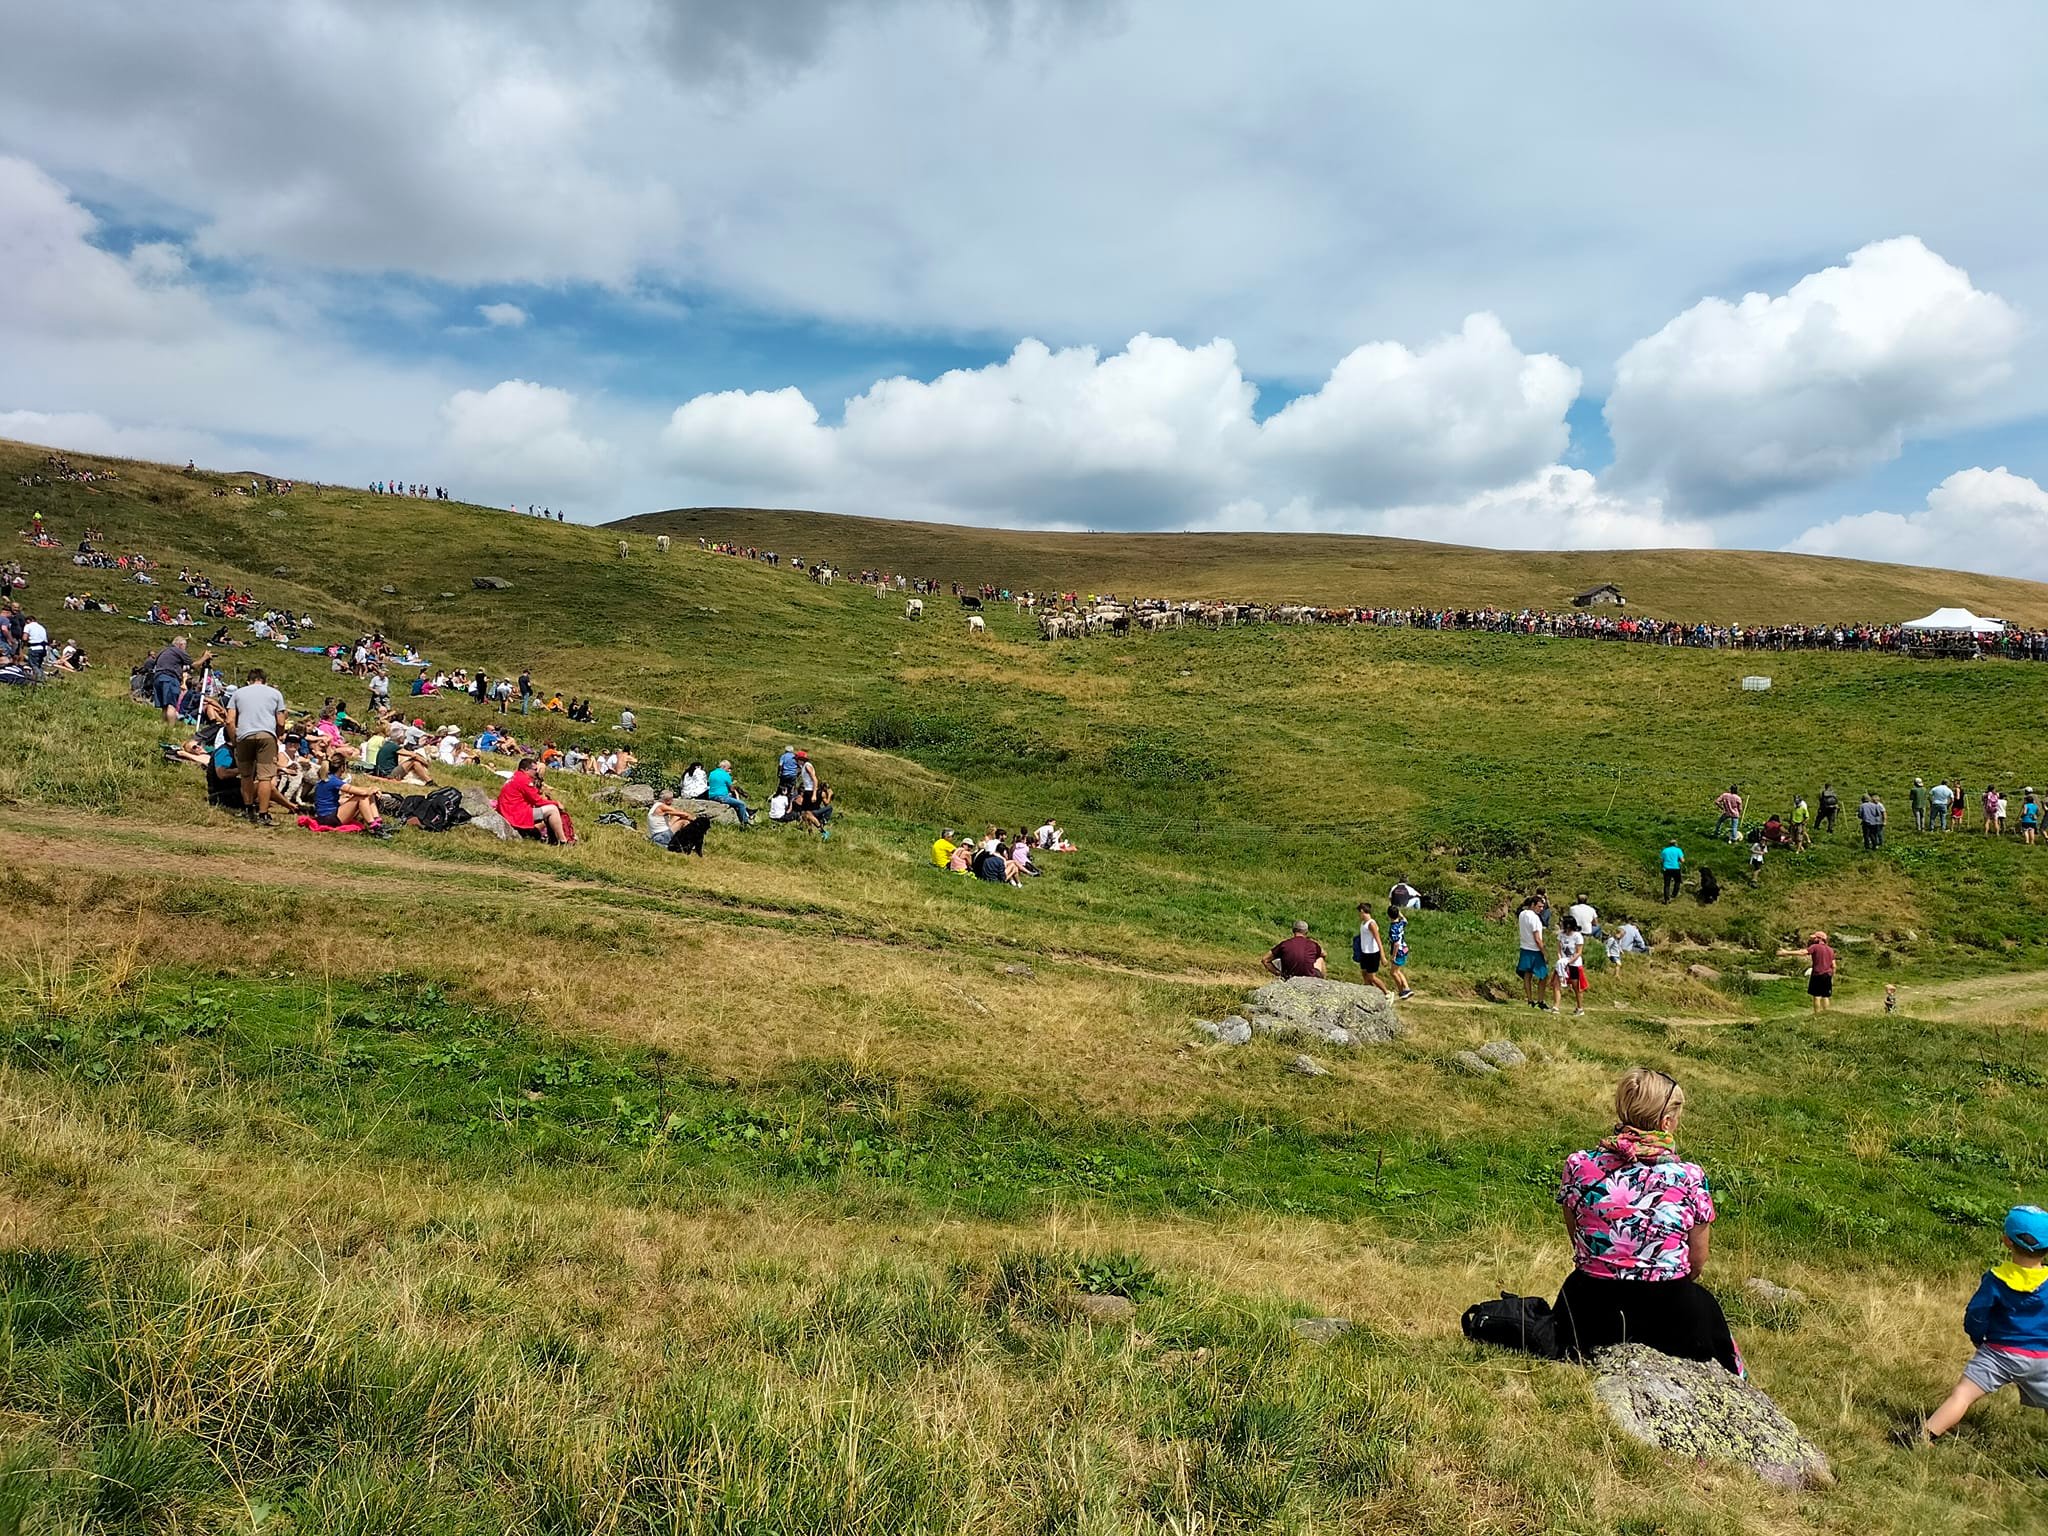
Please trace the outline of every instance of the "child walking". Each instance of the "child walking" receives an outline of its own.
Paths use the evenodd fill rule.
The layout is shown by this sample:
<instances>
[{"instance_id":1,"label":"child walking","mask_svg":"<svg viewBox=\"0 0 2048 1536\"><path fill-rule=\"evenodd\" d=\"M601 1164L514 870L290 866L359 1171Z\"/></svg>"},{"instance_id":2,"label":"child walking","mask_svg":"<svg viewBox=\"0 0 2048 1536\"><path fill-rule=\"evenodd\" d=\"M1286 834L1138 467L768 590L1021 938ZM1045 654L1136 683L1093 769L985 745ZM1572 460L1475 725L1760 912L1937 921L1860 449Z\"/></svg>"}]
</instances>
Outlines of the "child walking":
<instances>
[{"instance_id":1,"label":"child walking","mask_svg":"<svg viewBox=\"0 0 2048 1536\"><path fill-rule=\"evenodd\" d=\"M1559 960L1556 976L1560 1004L1562 990L1572 990L1575 1005L1574 1016L1585 1016L1584 998L1588 986L1584 958L1584 936L1579 930L1576 920L1567 913L1560 921Z\"/></svg>"},{"instance_id":2,"label":"child walking","mask_svg":"<svg viewBox=\"0 0 2048 1536\"><path fill-rule=\"evenodd\" d=\"M1976 1348L1954 1390L1926 1421L1918 1436L1923 1444L1954 1429L1974 1402L2008 1384L2016 1386L2025 1405L2048 1410L2048 1211L2034 1204L2012 1208L2004 1222L2003 1241L2012 1258L1987 1272L1964 1312L1964 1330Z\"/></svg>"},{"instance_id":3,"label":"child walking","mask_svg":"<svg viewBox=\"0 0 2048 1536\"><path fill-rule=\"evenodd\" d=\"M1386 933L1386 942L1392 958L1400 999L1405 1000L1413 996L1413 978L1408 968L1410 949L1406 936L1408 925L1407 911L1398 906L1390 905Z\"/></svg>"}]
</instances>

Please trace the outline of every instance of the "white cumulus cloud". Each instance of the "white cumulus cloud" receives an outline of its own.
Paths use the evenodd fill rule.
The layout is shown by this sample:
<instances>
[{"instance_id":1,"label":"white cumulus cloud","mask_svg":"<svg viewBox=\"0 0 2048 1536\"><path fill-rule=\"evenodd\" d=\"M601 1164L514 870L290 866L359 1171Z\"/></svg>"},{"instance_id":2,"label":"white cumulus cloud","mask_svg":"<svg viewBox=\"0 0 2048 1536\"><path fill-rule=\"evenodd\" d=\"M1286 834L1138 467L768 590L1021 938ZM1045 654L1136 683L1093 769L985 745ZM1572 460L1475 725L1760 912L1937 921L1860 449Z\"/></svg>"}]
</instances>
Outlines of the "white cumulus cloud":
<instances>
[{"instance_id":1,"label":"white cumulus cloud","mask_svg":"<svg viewBox=\"0 0 2048 1536\"><path fill-rule=\"evenodd\" d=\"M477 312L487 326L494 328L519 328L525 326L529 318L526 311L518 305L508 302L494 302L477 306Z\"/></svg>"},{"instance_id":2,"label":"white cumulus cloud","mask_svg":"<svg viewBox=\"0 0 2048 1536\"><path fill-rule=\"evenodd\" d=\"M2034 480L2001 468L1971 468L1951 475L1929 493L1924 509L1904 513L1877 511L1842 517L1807 530L1788 546L1792 551L2048 580L2048 491Z\"/></svg>"},{"instance_id":3,"label":"white cumulus cloud","mask_svg":"<svg viewBox=\"0 0 2048 1536\"><path fill-rule=\"evenodd\" d=\"M446 452L475 482L514 495L591 493L611 460L610 444L586 434L578 423L578 401L570 392L521 379L504 380L486 391L458 390L443 407Z\"/></svg>"},{"instance_id":4,"label":"white cumulus cloud","mask_svg":"<svg viewBox=\"0 0 2048 1536\"><path fill-rule=\"evenodd\" d=\"M1475 315L1459 331L1414 350L1393 341L1362 346L1341 360L1318 391L1298 397L1263 423L1232 343L1220 339L1196 347L1142 333L1113 356L1026 340L1001 362L924 381L901 376L880 380L846 403L840 425L824 425L813 403L796 389L703 394L677 408L663 434L662 450L674 471L725 496L759 500L813 492L841 510L1015 524L1105 527L1172 527L1204 522L1230 507L1289 504L1349 513L1458 499L1535 476L1564 449L1579 375L1553 356L1523 354L1491 315Z\"/></svg>"},{"instance_id":5,"label":"white cumulus cloud","mask_svg":"<svg viewBox=\"0 0 2048 1536\"><path fill-rule=\"evenodd\" d=\"M1975 288L1967 274L1910 236L1864 245L1846 263L1805 276L1782 295L1747 294L1737 304L1709 297L1627 350L1605 409L1615 448L1614 480L1628 485L1662 485L1677 504L1709 511L1731 508L1850 475L1897 456L1909 433L1962 419L2011 373L2020 320L2004 299Z\"/></svg>"}]
</instances>

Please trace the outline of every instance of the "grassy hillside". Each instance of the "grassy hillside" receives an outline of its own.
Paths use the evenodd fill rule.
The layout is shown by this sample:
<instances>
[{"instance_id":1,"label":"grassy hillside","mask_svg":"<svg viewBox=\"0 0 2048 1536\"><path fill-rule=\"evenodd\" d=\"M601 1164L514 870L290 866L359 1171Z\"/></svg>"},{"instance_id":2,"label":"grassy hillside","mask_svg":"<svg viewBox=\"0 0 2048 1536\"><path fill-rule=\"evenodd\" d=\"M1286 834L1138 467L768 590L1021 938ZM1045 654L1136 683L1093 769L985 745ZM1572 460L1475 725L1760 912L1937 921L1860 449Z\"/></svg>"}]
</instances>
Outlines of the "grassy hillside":
<instances>
[{"instance_id":1,"label":"grassy hillside","mask_svg":"<svg viewBox=\"0 0 2048 1536\"><path fill-rule=\"evenodd\" d=\"M1336 605L1451 605L1568 608L1572 595L1611 580L1647 615L1716 623L1897 622L1952 604L2030 625L2048 621L2048 587L2028 581L1810 556L1751 552L1679 550L1576 552L1494 551L1378 537L1281 534L1114 534L997 530L763 509L695 508L638 515L611 525L621 531L686 540L727 540L860 570L870 568L1025 590L1080 590L1169 597L1300 601Z\"/></svg>"},{"instance_id":2,"label":"grassy hillside","mask_svg":"<svg viewBox=\"0 0 2048 1536\"><path fill-rule=\"evenodd\" d=\"M589 839L557 852L460 833L367 844L209 818L194 774L155 761L160 725L126 699L126 662L162 636L125 619L60 612L63 592L107 581L19 543L31 611L88 644L105 670L0 700L0 1161L0 1529L380 1531L936 1531L1957 1532L2039 1518L2048 1439L2008 1400L1928 1457L1893 1448L1888 1431L1945 1391L1965 1355L1958 1317L2006 1204L2043 1195L2048 847L1899 828L1913 773L2039 784L2040 669L1821 655L1772 657L1773 692L1742 694L1733 658L1554 641L1337 630L1176 635L1052 649L1005 611L982 641L869 594L649 540L465 508L306 488L280 500L212 497L212 478L123 464L117 482L19 487L40 451L0 446L0 509L241 582L345 635L374 622L444 664L514 671L640 714L639 749L668 768L728 755L757 789L785 741L810 746L842 798L833 840L717 829L701 864L596 822L585 785L563 786ZM1687 1081L1686 1149L1710 1167L1723 1214L1712 1274L1758 1378L1828 1451L1842 1480L1829 1494L1782 1494L1621 1443L1577 1370L1476 1351L1457 1336L1462 1307L1497 1290L1550 1291L1568 1262L1550 1196L1560 1156L1601 1133L1613 1078L1642 1061ZM1217 1048L1192 1031L1257 983L1256 958L1300 914L1341 959L1354 903L1405 875L1426 890L1408 1039L1291 1074L1292 1044ZM1493 1003L1513 961L1508 903L1532 884L1643 915L1658 954L1595 981L1583 1020ZM1734 776L1765 806L1827 780L1893 803L1892 847L1866 856L1846 832L1748 886L1706 842L1710 795ZM1051 815L1083 845L1022 892L939 876L923 853L938 826ZM1839 1011L1816 1022L1776 945L1817 924L1845 936ZM1673 829L1729 883L1719 904L1658 906L1650 854ZM1532 1057L1513 1078L1468 1079L1451 1055L1506 1036ZM297 705L337 691L319 659L263 650ZM1130 1295L1128 1327L1078 1321L1081 1290ZM1334 1313L1358 1325L1334 1346L1303 1342L1291 1320ZM1801 1286L1811 1302L1767 1307L1741 1289L1751 1274ZM468 701L434 701L430 722L483 723ZM783 541L852 566L894 559Z\"/></svg>"}]
</instances>

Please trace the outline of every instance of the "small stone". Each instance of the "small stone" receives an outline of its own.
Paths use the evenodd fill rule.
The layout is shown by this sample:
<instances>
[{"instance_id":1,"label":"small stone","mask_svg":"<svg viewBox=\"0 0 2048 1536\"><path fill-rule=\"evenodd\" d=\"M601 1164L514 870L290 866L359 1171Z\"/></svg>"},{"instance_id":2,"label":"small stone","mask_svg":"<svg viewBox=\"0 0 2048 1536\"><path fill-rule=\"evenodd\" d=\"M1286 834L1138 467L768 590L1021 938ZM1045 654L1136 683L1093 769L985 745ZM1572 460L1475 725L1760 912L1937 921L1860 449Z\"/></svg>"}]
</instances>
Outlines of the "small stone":
<instances>
[{"instance_id":1,"label":"small stone","mask_svg":"<svg viewBox=\"0 0 2048 1536\"><path fill-rule=\"evenodd\" d=\"M473 578L472 584L474 589L493 591L509 589L512 585L509 581L493 576L478 576Z\"/></svg>"},{"instance_id":2,"label":"small stone","mask_svg":"<svg viewBox=\"0 0 2048 1536\"><path fill-rule=\"evenodd\" d=\"M287 577L290 573L288 568L281 567L273 568L272 575L276 577Z\"/></svg>"},{"instance_id":3,"label":"small stone","mask_svg":"<svg viewBox=\"0 0 2048 1536\"><path fill-rule=\"evenodd\" d=\"M1711 982L1719 979L1720 973L1717 969L1700 963L1695 963L1688 966L1686 973L1689 977L1702 981Z\"/></svg>"},{"instance_id":4,"label":"small stone","mask_svg":"<svg viewBox=\"0 0 2048 1536\"><path fill-rule=\"evenodd\" d=\"M384 584L379 589L382 594L389 596L394 596L399 595L399 590L395 585L389 584Z\"/></svg>"},{"instance_id":5,"label":"small stone","mask_svg":"<svg viewBox=\"0 0 2048 1536\"><path fill-rule=\"evenodd\" d=\"M1349 1319L1338 1317L1315 1317L1293 1319L1292 1328L1297 1337L1307 1342L1317 1344L1327 1344L1351 1332L1354 1325Z\"/></svg>"},{"instance_id":6,"label":"small stone","mask_svg":"<svg viewBox=\"0 0 2048 1536\"><path fill-rule=\"evenodd\" d=\"M457 594L451 591L443 591L437 595L443 599L453 599Z\"/></svg>"},{"instance_id":7,"label":"small stone","mask_svg":"<svg viewBox=\"0 0 2048 1536\"><path fill-rule=\"evenodd\" d=\"M1092 1324L1116 1325L1127 1323L1135 1316L1136 1306L1129 1298L1118 1295L1083 1293L1075 1298L1075 1308L1081 1317Z\"/></svg>"},{"instance_id":8,"label":"small stone","mask_svg":"<svg viewBox=\"0 0 2048 1536\"><path fill-rule=\"evenodd\" d=\"M1518 1068L1527 1065L1527 1056L1509 1040L1500 1039L1487 1042L1478 1047L1476 1054L1486 1062L1500 1069Z\"/></svg>"},{"instance_id":9,"label":"small stone","mask_svg":"<svg viewBox=\"0 0 2048 1536\"><path fill-rule=\"evenodd\" d=\"M1288 1071L1308 1077L1324 1077L1329 1075L1329 1068L1306 1054L1301 1054L1293 1058L1288 1064Z\"/></svg>"},{"instance_id":10,"label":"small stone","mask_svg":"<svg viewBox=\"0 0 2048 1536\"><path fill-rule=\"evenodd\" d=\"M1023 979L1029 979L1035 977L1035 971L1031 965L1023 963L1005 965L999 968L1002 974Z\"/></svg>"},{"instance_id":11,"label":"small stone","mask_svg":"<svg viewBox=\"0 0 2048 1536\"><path fill-rule=\"evenodd\" d=\"M1218 1022L1198 1020L1193 1024L1195 1028L1220 1043L1229 1046L1240 1046L1249 1042L1252 1033L1250 1024L1241 1018L1233 1016Z\"/></svg>"},{"instance_id":12,"label":"small stone","mask_svg":"<svg viewBox=\"0 0 2048 1536\"><path fill-rule=\"evenodd\" d=\"M1803 1306L1808 1299L1805 1293L1796 1288L1783 1286L1762 1277L1752 1277L1745 1282L1745 1290L1756 1299L1768 1305L1785 1306Z\"/></svg>"},{"instance_id":13,"label":"small stone","mask_svg":"<svg viewBox=\"0 0 2048 1536\"><path fill-rule=\"evenodd\" d=\"M1470 1075L1478 1077L1498 1075L1499 1069L1474 1051L1466 1050L1457 1053L1451 1058L1453 1065Z\"/></svg>"}]
</instances>

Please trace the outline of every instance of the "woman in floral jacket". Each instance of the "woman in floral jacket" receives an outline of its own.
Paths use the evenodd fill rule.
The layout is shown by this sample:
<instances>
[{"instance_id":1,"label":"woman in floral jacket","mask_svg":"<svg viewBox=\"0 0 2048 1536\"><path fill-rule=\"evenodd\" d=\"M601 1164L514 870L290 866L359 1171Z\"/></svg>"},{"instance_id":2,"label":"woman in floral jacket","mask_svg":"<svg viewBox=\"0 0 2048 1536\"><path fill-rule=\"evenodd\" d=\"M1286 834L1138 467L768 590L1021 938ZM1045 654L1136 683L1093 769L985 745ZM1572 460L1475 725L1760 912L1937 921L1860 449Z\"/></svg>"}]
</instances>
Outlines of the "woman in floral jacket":
<instances>
[{"instance_id":1,"label":"woman in floral jacket","mask_svg":"<svg viewBox=\"0 0 2048 1536\"><path fill-rule=\"evenodd\" d=\"M1739 1376L1743 1365L1718 1301L1698 1280L1708 1257L1710 1226L1717 1215L1703 1169L1677 1155L1674 1135L1686 1101L1683 1089L1668 1074L1640 1067L1625 1075L1616 1091L1616 1130L1596 1147L1567 1157L1558 1196L1573 1245L1575 1269L1561 1288L1555 1307L1564 1352L1580 1356L1615 1343L1638 1343L1679 1358L1716 1361Z\"/></svg>"}]
</instances>

